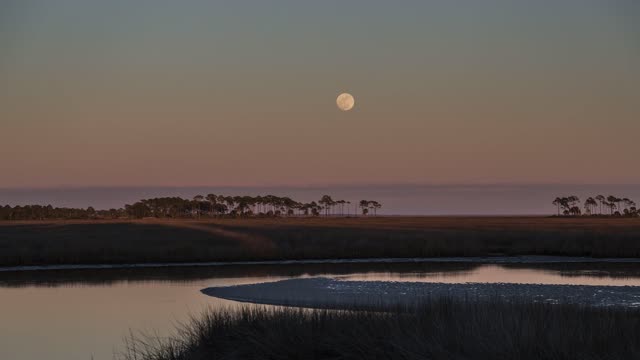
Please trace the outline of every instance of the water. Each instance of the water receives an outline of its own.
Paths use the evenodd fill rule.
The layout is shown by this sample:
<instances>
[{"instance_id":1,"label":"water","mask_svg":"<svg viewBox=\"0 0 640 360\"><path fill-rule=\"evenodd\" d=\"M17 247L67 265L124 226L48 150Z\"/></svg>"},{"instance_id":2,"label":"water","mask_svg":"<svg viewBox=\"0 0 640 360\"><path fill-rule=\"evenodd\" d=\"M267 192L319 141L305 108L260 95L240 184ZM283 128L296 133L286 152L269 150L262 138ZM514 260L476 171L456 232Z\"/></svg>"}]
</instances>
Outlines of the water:
<instances>
[{"instance_id":1,"label":"water","mask_svg":"<svg viewBox=\"0 0 640 360\"><path fill-rule=\"evenodd\" d=\"M464 263L434 263L430 264L337 264L234 266L187 268L85 270L46 271L0 274L0 359L23 360L42 360L113 359L114 352L123 350L123 339L131 333L143 332L165 336L170 335L177 324L188 321L190 315L196 315L208 307L238 307L238 303L206 296L199 292L205 287L255 283L302 277L323 276L346 280L373 280L463 283L468 282L493 282L640 286L640 266L636 264L611 264L495 265Z\"/></svg>"}]
</instances>

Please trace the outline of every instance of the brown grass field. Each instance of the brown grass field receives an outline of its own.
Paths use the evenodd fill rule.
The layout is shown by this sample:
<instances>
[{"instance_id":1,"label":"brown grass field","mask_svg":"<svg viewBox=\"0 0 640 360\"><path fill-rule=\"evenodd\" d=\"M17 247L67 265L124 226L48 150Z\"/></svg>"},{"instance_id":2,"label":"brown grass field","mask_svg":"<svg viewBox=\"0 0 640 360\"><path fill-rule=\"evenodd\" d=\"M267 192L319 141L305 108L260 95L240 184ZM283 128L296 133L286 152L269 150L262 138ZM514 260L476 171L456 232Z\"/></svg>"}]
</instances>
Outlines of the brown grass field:
<instances>
[{"instance_id":1,"label":"brown grass field","mask_svg":"<svg viewBox=\"0 0 640 360\"><path fill-rule=\"evenodd\" d=\"M396 217L322 218L294 218L171 220L150 219L140 220L44 221L14 221L0 222L0 266L60 264L75 264L263 260L353 258L530 255L586 256L595 257L640 257L640 219L614 218L480 217Z\"/></svg>"}]
</instances>

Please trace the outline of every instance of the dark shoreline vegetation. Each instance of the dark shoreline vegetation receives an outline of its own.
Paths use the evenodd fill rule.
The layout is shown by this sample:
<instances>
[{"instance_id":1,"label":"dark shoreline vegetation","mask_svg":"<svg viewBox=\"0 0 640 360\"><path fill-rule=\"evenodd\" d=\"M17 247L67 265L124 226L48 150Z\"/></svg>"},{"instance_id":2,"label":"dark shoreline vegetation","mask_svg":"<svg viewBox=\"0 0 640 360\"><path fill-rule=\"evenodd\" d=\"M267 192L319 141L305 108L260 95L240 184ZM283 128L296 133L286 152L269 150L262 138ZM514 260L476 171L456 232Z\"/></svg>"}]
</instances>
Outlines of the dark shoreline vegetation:
<instances>
[{"instance_id":1,"label":"dark shoreline vegetation","mask_svg":"<svg viewBox=\"0 0 640 360\"><path fill-rule=\"evenodd\" d=\"M318 202L314 201L307 203L295 201L289 197L281 197L273 195L257 196L229 196L210 194L206 196L197 195L192 199L185 199L178 197L168 197L144 199L130 205L126 204L122 209L97 210L92 207L84 208L60 208L49 205L0 206L0 220L39 220L64 219L68 220L89 219L127 219L160 218L182 219L221 218L228 217L232 218L296 216L358 216L358 208L361 214L365 216L371 213L375 216L383 204L373 200L361 200L354 204L353 213L351 211L351 202L344 200L334 200L330 195L323 195Z\"/></svg>"},{"instance_id":2,"label":"dark shoreline vegetation","mask_svg":"<svg viewBox=\"0 0 640 360\"><path fill-rule=\"evenodd\" d=\"M374 200L361 200L352 206L350 201L342 200L334 200L330 195L323 195L320 200L307 203L296 201L287 196L281 197L273 195L257 196L229 196L209 194L205 196L197 195L191 199L185 199L178 197L167 197L144 199L119 209L97 210L92 207L84 208L60 208L50 205L0 206L0 220L100 220L157 218L166 219L238 218L266 217L343 216L376 215L382 204ZM640 213L634 201L625 197L599 195L586 199L583 205L584 211L579 206L580 200L576 195L556 197L552 203L556 208L556 216L639 217Z\"/></svg>"},{"instance_id":3,"label":"dark shoreline vegetation","mask_svg":"<svg viewBox=\"0 0 640 360\"><path fill-rule=\"evenodd\" d=\"M640 310L613 307L599 308L570 305L517 302L507 302L497 299L487 301L439 299L415 306L378 309L350 307L346 310L331 310L246 306L240 309L209 310L179 328L177 335L168 339L132 335L126 342L123 360L190 360L216 358L233 359L287 359L291 358L330 359L580 359L631 359L640 357Z\"/></svg>"},{"instance_id":4,"label":"dark shoreline vegetation","mask_svg":"<svg viewBox=\"0 0 640 360\"><path fill-rule=\"evenodd\" d=\"M598 195L594 197L590 197L585 200L583 206L584 212L579 208L580 198L574 195L563 197L556 197L552 203L557 209L557 216L594 216L633 217L640 217L640 212L636 207L636 203L632 200L628 198L621 198L611 195L606 197L603 195ZM605 211L608 210L608 215Z\"/></svg>"},{"instance_id":5,"label":"dark shoreline vegetation","mask_svg":"<svg viewBox=\"0 0 640 360\"><path fill-rule=\"evenodd\" d=\"M292 218L220 219L188 220L180 219L46 221L0 222L0 266L83 264L120 264L166 262L251 261L270 260L391 258L539 255L596 257L640 257L640 221L631 218L457 217L290 217Z\"/></svg>"}]
</instances>

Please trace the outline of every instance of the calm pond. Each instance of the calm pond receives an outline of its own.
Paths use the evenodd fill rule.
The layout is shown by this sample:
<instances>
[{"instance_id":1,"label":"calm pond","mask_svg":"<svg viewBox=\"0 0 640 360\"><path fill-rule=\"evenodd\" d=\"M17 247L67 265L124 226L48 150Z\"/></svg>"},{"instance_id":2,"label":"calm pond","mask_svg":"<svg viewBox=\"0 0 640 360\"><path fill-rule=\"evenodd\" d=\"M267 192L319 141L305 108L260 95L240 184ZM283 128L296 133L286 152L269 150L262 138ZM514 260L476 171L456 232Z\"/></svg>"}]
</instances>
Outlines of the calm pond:
<instances>
[{"instance_id":1,"label":"calm pond","mask_svg":"<svg viewBox=\"0 0 640 360\"><path fill-rule=\"evenodd\" d=\"M230 307L245 306L235 302L202 295L200 290L207 287L266 282L293 278L323 276L343 280L366 280L461 283L469 282L604 285L627 285L640 286L640 264L628 263L504 264L500 265L472 263L398 263L362 264L265 265L125 269L33 271L0 273L0 359L25 360L43 360L111 359L123 349L123 339L133 332L166 336L171 334L176 325L187 321L191 315L197 315L208 307Z\"/></svg>"}]
</instances>

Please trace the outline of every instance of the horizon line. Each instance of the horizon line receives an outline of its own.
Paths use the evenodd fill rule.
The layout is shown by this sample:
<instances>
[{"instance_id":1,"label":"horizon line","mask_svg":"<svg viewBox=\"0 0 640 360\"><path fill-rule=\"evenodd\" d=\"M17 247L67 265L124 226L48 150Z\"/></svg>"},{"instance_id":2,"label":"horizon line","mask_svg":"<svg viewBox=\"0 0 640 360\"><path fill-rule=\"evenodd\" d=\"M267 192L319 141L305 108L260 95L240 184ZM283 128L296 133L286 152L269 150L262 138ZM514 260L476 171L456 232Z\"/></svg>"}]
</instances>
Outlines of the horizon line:
<instances>
[{"instance_id":1,"label":"horizon line","mask_svg":"<svg viewBox=\"0 0 640 360\"><path fill-rule=\"evenodd\" d=\"M488 182L468 183L463 182L459 183L365 183L361 184L349 183L315 184L300 185L288 184L238 185L128 185L59 185L37 186L0 186L0 190L55 190L90 189L147 189L170 188L213 188L260 189L315 189L337 187L351 188L362 187L451 187L474 186L481 187L504 186L512 186L516 187L527 186L640 186L640 182L636 183L629 182L595 183L553 182Z\"/></svg>"}]
</instances>

